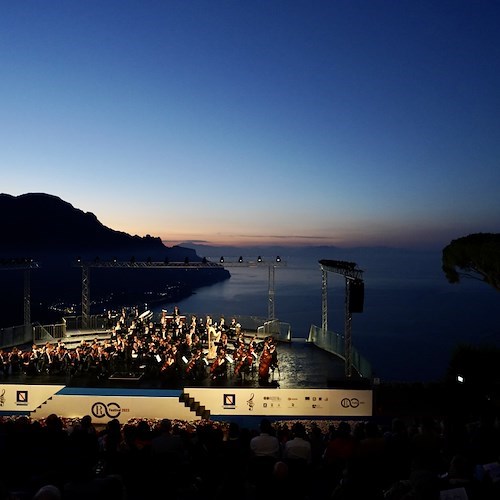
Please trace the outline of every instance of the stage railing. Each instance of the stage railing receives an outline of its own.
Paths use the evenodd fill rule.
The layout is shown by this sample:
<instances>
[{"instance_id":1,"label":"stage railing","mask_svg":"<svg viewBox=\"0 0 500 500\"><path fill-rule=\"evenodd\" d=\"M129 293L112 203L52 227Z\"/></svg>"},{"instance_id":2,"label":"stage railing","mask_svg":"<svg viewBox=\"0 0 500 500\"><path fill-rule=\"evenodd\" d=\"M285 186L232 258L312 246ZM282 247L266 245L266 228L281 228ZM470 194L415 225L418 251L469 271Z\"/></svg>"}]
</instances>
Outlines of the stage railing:
<instances>
[{"instance_id":1,"label":"stage railing","mask_svg":"<svg viewBox=\"0 0 500 500\"><path fill-rule=\"evenodd\" d=\"M340 357L341 359L345 360L345 344L343 336L337 333L330 331L325 332L320 328L311 324L308 341L313 343L317 346ZM363 378L371 378L372 374L371 364L352 346L351 351L352 358L351 361L354 368Z\"/></svg>"},{"instance_id":2,"label":"stage railing","mask_svg":"<svg viewBox=\"0 0 500 500\"><path fill-rule=\"evenodd\" d=\"M257 333L259 337L263 337L272 335L276 340L281 341L291 341L291 325L287 323L280 322L279 320L271 320L269 321L265 321L263 325L257 328Z\"/></svg>"},{"instance_id":3,"label":"stage railing","mask_svg":"<svg viewBox=\"0 0 500 500\"><path fill-rule=\"evenodd\" d=\"M21 325L5 328L0 328L0 344L2 348L6 348L21 345L32 341L32 331L30 325Z\"/></svg>"},{"instance_id":4,"label":"stage railing","mask_svg":"<svg viewBox=\"0 0 500 500\"><path fill-rule=\"evenodd\" d=\"M38 343L42 341L51 342L57 341L59 339L66 337L66 326L64 322L59 324L44 325L36 324L33 327L33 342Z\"/></svg>"},{"instance_id":5,"label":"stage railing","mask_svg":"<svg viewBox=\"0 0 500 500\"><path fill-rule=\"evenodd\" d=\"M85 330L105 331L109 329L111 325L108 325L108 318L104 315L100 314L98 315L91 315L88 319L88 324ZM83 321L82 316L67 316L63 318L63 322L65 323L67 331L76 331L83 330Z\"/></svg>"}]
</instances>

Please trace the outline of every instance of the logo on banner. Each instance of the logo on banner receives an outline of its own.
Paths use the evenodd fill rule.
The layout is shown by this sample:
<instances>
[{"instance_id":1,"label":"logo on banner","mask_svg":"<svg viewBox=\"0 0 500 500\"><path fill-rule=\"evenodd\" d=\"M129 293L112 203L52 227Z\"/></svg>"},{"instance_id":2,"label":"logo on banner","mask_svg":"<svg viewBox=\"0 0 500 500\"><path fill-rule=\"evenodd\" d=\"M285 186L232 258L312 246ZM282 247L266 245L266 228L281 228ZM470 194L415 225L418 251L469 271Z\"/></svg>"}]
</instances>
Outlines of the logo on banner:
<instances>
[{"instance_id":1,"label":"logo on banner","mask_svg":"<svg viewBox=\"0 0 500 500\"><path fill-rule=\"evenodd\" d=\"M359 399L355 398L343 398L341 401L341 406L344 408L357 408L360 404L360 403Z\"/></svg>"},{"instance_id":2,"label":"logo on banner","mask_svg":"<svg viewBox=\"0 0 500 500\"><path fill-rule=\"evenodd\" d=\"M5 389L3 389L0 395L0 406L4 406L5 402L5 391L6 393Z\"/></svg>"},{"instance_id":3,"label":"logo on banner","mask_svg":"<svg viewBox=\"0 0 500 500\"><path fill-rule=\"evenodd\" d=\"M252 393L250 398L251 399L247 400L247 403L249 411L253 411L254 407L255 404L253 400L254 400L254 393Z\"/></svg>"},{"instance_id":4,"label":"logo on banner","mask_svg":"<svg viewBox=\"0 0 500 500\"><path fill-rule=\"evenodd\" d=\"M106 417L112 419L117 418L121 415L121 410L120 406L116 403L112 402L107 404L101 402L97 402L93 404L91 411L93 415L97 418L102 418Z\"/></svg>"},{"instance_id":5,"label":"logo on banner","mask_svg":"<svg viewBox=\"0 0 500 500\"><path fill-rule=\"evenodd\" d=\"M28 405L28 391L26 390L19 390L17 391L16 392L16 404L19 405Z\"/></svg>"},{"instance_id":6,"label":"logo on banner","mask_svg":"<svg viewBox=\"0 0 500 500\"><path fill-rule=\"evenodd\" d=\"M223 407L226 409L235 409L236 405L236 395L234 394L223 394Z\"/></svg>"}]
</instances>

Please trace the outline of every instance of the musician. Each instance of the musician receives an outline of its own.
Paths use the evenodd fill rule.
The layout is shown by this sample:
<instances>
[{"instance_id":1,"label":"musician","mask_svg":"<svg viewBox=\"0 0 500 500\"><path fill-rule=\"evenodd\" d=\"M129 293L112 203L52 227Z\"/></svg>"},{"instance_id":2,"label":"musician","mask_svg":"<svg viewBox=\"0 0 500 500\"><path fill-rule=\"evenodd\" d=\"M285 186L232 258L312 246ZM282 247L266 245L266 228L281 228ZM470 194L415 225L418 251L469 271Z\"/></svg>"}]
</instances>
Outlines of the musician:
<instances>
[{"instance_id":1,"label":"musician","mask_svg":"<svg viewBox=\"0 0 500 500\"><path fill-rule=\"evenodd\" d=\"M30 352L29 358L29 362L26 373L29 374L35 374L39 373L40 369L40 365L42 356L42 350L34 343Z\"/></svg>"},{"instance_id":2,"label":"musician","mask_svg":"<svg viewBox=\"0 0 500 500\"><path fill-rule=\"evenodd\" d=\"M225 323L225 318L222 316L221 315L217 328L217 330L222 333L226 333L227 329L227 325Z\"/></svg>"},{"instance_id":3,"label":"musician","mask_svg":"<svg viewBox=\"0 0 500 500\"><path fill-rule=\"evenodd\" d=\"M228 343L228 337L226 333L221 333L220 338L220 340L216 343L217 345L217 352L218 354L221 349L224 349L227 353L231 351L231 349Z\"/></svg>"},{"instance_id":4,"label":"musician","mask_svg":"<svg viewBox=\"0 0 500 500\"><path fill-rule=\"evenodd\" d=\"M20 372L21 370L22 351L20 351L17 347L13 347L10 353L9 354L10 370L12 374L16 374Z\"/></svg>"},{"instance_id":5,"label":"musician","mask_svg":"<svg viewBox=\"0 0 500 500\"><path fill-rule=\"evenodd\" d=\"M223 348L218 354L216 358L210 367L210 376L212 380L216 381L220 380L224 380L227 376L227 366L226 353Z\"/></svg>"},{"instance_id":6,"label":"musician","mask_svg":"<svg viewBox=\"0 0 500 500\"><path fill-rule=\"evenodd\" d=\"M256 337L254 337L248 345L240 341L240 345L237 351L237 362L235 362L234 375L237 376L241 376L245 373L249 373L252 369L255 357L256 343Z\"/></svg>"},{"instance_id":7,"label":"musician","mask_svg":"<svg viewBox=\"0 0 500 500\"><path fill-rule=\"evenodd\" d=\"M54 358L55 354L54 347L51 343L47 342L43 349L42 362L42 370L48 374L52 373Z\"/></svg>"},{"instance_id":8,"label":"musician","mask_svg":"<svg viewBox=\"0 0 500 500\"><path fill-rule=\"evenodd\" d=\"M187 365L186 370L186 377L188 380L195 381L203 380L206 376L206 366L205 362L203 358L203 353L202 349L196 349L193 354Z\"/></svg>"},{"instance_id":9,"label":"musician","mask_svg":"<svg viewBox=\"0 0 500 500\"><path fill-rule=\"evenodd\" d=\"M259 364L259 385L270 385L269 379L270 371L276 369L278 365L278 361L275 342L272 336L270 336L265 338L262 353L260 357Z\"/></svg>"},{"instance_id":10,"label":"musician","mask_svg":"<svg viewBox=\"0 0 500 500\"><path fill-rule=\"evenodd\" d=\"M241 332L241 326L238 322L237 324L236 318L233 317L229 326L229 334L232 338L236 338Z\"/></svg>"},{"instance_id":11,"label":"musician","mask_svg":"<svg viewBox=\"0 0 500 500\"><path fill-rule=\"evenodd\" d=\"M177 346L173 345L170 350L167 351L165 360L160 370L160 374L162 379L166 382L171 382L177 379L177 370L178 366L177 361Z\"/></svg>"},{"instance_id":12,"label":"musician","mask_svg":"<svg viewBox=\"0 0 500 500\"><path fill-rule=\"evenodd\" d=\"M4 376L8 376L10 373L10 364L9 357L8 353L1 349L0 350L0 358L1 368Z\"/></svg>"},{"instance_id":13,"label":"musician","mask_svg":"<svg viewBox=\"0 0 500 500\"><path fill-rule=\"evenodd\" d=\"M178 317L181 315L179 307L176 305L175 304L173 311L174 320L177 316Z\"/></svg>"},{"instance_id":14,"label":"musician","mask_svg":"<svg viewBox=\"0 0 500 500\"><path fill-rule=\"evenodd\" d=\"M207 330L208 332L208 346L209 348L208 359L212 359L216 358L217 354L217 343L219 342L221 334L216 330L214 326L211 325Z\"/></svg>"},{"instance_id":15,"label":"musician","mask_svg":"<svg viewBox=\"0 0 500 500\"><path fill-rule=\"evenodd\" d=\"M71 353L69 367L69 372L71 376L76 375L81 373L84 367L85 363L86 354L83 347L81 345L76 347Z\"/></svg>"},{"instance_id":16,"label":"musician","mask_svg":"<svg viewBox=\"0 0 500 500\"><path fill-rule=\"evenodd\" d=\"M203 345L200 338L199 338L198 334L194 333L191 335L192 343L192 349L195 351L199 349L200 350L202 350L203 346Z\"/></svg>"}]
</instances>

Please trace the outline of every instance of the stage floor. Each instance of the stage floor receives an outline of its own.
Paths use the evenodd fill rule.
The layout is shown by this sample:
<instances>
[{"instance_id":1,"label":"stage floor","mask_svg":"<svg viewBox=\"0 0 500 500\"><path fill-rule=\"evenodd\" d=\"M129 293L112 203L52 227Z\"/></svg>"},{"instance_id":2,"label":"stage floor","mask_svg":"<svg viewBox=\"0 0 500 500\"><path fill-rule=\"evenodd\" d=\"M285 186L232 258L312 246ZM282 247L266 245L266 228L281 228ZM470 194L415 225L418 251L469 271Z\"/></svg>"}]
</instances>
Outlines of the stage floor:
<instances>
[{"instance_id":1,"label":"stage floor","mask_svg":"<svg viewBox=\"0 0 500 500\"><path fill-rule=\"evenodd\" d=\"M289 342L278 343L278 358L279 368L270 379L271 386L287 389L339 387L346 383L344 363L340 358L319 348L313 344L300 340ZM203 380L195 382L181 379L166 382L159 377L146 374L129 373L116 373L106 377L98 377L94 375L82 374L76 376L40 374L33 376L23 374L0 377L0 384L47 384L64 385L69 387L124 388L178 389L186 386L197 387L259 387L258 374L246 374L244 378L236 378L229 375L226 379L214 381L207 377ZM354 383L360 378L353 376L349 382Z\"/></svg>"}]
</instances>

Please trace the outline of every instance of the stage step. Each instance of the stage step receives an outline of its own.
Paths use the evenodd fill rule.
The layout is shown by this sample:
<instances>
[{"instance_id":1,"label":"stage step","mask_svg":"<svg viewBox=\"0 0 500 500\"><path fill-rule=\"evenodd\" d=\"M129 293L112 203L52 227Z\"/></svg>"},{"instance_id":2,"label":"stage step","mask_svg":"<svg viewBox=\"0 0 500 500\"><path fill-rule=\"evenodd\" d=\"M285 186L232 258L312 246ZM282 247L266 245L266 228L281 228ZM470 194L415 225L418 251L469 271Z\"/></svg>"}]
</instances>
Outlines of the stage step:
<instances>
[{"instance_id":1,"label":"stage step","mask_svg":"<svg viewBox=\"0 0 500 500\"><path fill-rule=\"evenodd\" d=\"M205 420L209 420L210 416L210 411L208 410L202 405L193 398L187 393L182 392L179 397L179 401L182 403L192 411L198 416Z\"/></svg>"}]
</instances>

